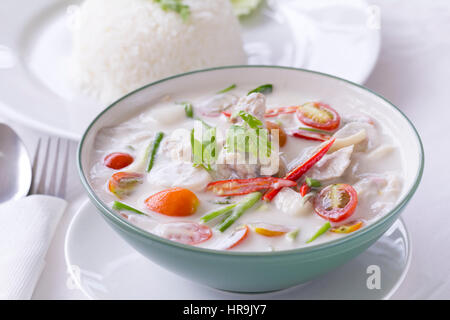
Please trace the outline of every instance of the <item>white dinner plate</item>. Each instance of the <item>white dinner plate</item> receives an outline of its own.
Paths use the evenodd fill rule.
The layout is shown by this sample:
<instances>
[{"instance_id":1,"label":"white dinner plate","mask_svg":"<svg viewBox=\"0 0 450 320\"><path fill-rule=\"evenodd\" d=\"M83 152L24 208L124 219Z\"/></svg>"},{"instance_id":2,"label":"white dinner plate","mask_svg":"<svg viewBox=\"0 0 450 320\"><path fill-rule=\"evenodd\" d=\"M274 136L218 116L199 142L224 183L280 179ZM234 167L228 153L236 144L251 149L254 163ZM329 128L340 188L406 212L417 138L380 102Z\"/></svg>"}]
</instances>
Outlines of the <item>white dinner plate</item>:
<instances>
[{"instance_id":1,"label":"white dinner plate","mask_svg":"<svg viewBox=\"0 0 450 320\"><path fill-rule=\"evenodd\" d=\"M308 283L277 292L257 294L244 294L221 291L201 285L180 277L154 264L134 250L109 227L91 203L86 201L72 220L65 241L65 257L73 282L90 299L234 299L238 300L249 299L386 299L392 296L403 280L410 265L411 247L409 236L403 222L399 220L373 245L359 256L339 268Z\"/></svg>"},{"instance_id":2,"label":"white dinner plate","mask_svg":"<svg viewBox=\"0 0 450 320\"><path fill-rule=\"evenodd\" d=\"M105 106L81 94L71 85L68 73L68 59L71 49L70 14L80 2L79 0L42 0L36 1L14 0L1 0L0 5L0 19L2 27L0 31L0 112L17 121L52 134L78 140L89 123ZM299 67L332 74L361 84L366 80L374 66L378 56L380 44L380 38L376 12L362 0L320 0L308 1L286 0L268 0L253 15L242 19L244 44L249 64L263 64Z\"/></svg>"}]
</instances>

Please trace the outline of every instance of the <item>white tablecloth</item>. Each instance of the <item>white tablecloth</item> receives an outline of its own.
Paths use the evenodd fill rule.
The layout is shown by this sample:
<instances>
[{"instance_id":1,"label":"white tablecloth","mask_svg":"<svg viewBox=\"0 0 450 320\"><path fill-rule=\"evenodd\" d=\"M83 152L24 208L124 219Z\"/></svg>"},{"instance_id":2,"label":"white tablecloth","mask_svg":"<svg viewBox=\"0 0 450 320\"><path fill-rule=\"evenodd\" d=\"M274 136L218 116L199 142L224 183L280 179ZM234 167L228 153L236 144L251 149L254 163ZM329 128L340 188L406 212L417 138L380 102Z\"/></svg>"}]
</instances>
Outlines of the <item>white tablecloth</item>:
<instances>
[{"instance_id":1,"label":"white tablecloth","mask_svg":"<svg viewBox=\"0 0 450 320\"><path fill-rule=\"evenodd\" d=\"M424 299L450 298L450 230L450 172L449 168L450 150L450 86L450 0L373 0L369 2L381 8L382 26L382 47L379 60L373 73L365 85L386 97L403 110L416 126L423 140L426 156L425 172L421 186L403 214L403 218L412 237L413 254L411 267L403 283L392 298L403 299L426 298ZM71 286L64 259L64 239L69 222L85 197L78 178L73 154L71 165L70 188L68 198L70 205L60 224L48 254L46 267L34 294L34 299L84 299L83 294ZM39 134L32 130L19 125L13 124L32 152Z\"/></svg>"}]
</instances>

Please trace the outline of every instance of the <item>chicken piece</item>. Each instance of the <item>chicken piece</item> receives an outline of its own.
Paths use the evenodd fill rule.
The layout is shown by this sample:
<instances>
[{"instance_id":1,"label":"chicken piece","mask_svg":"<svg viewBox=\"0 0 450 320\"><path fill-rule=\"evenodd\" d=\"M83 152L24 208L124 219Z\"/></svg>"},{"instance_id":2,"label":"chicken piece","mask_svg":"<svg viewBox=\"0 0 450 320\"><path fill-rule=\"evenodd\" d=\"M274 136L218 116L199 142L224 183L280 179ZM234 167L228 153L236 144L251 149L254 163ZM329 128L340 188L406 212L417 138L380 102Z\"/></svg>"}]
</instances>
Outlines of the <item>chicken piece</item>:
<instances>
[{"instance_id":1,"label":"chicken piece","mask_svg":"<svg viewBox=\"0 0 450 320\"><path fill-rule=\"evenodd\" d=\"M308 172L308 176L314 179L320 180L320 181L333 179L338 178L343 175L345 171L351 163L351 156L353 152L354 146L353 145L340 149L330 154L326 154L321 160L317 162L313 168Z\"/></svg>"},{"instance_id":2,"label":"chicken piece","mask_svg":"<svg viewBox=\"0 0 450 320\"><path fill-rule=\"evenodd\" d=\"M259 176L260 166L258 163L249 163L250 161L246 158L244 153L236 152L228 152L224 149L222 149L218 157L216 164L216 172L217 178L222 179L228 179L237 178L241 179L252 178Z\"/></svg>"},{"instance_id":3,"label":"chicken piece","mask_svg":"<svg viewBox=\"0 0 450 320\"><path fill-rule=\"evenodd\" d=\"M256 155L243 152L242 148L237 151L234 148L222 149L217 160L217 164L216 173L218 178L222 179L239 178L243 179L248 178L253 178L262 175L270 176L276 174L279 170L279 151L278 141L272 141L271 144L272 151L268 157L262 159ZM265 128L264 114L266 109L265 96L260 93L253 93L241 98L233 109L233 114L236 114L240 111L244 111L259 119ZM232 122L241 124L244 121L238 115L231 119Z\"/></svg>"},{"instance_id":4,"label":"chicken piece","mask_svg":"<svg viewBox=\"0 0 450 320\"><path fill-rule=\"evenodd\" d=\"M353 185L358 194L358 205L362 208L370 205L369 210L363 210L365 215L370 212L374 215L387 213L395 204L402 189L401 179L397 175L390 173L385 174L367 174L361 177L363 178Z\"/></svg>"},{"instance_id":5,"label":"chicken piece","mask_svg":"<svg viewBox=\"0 0 450 320\"><path fill-rule=\"evenodd\" d=\"M197 104L195 108L197 112L204 116L211 117L215 117L220 115L222 111L224 111L235 105L239 99L235 95L227 94L217 94L212 97L205 100Z\"/></svg>"},{"instance_id":6,"label":"chicken piece","mask_svg":"<svg viewBox=\"0 0 450 320\"><path fill-rule=\"evenodd\" d=\"M358 192L358 196L369 196L378 197L382 196L389 197L396 199L398 195L401 190L401 182L400 178L396 175L391 173L385 174L369 174L363 175L361 180L354 184L354 189Z\"/></svg>"},{"instance_id":7,"label":"chicken piece","mask_svg":"<svg viewBox=\"0 0 450 320\"><path fill-rule=\"evenodd\" d=\"M178 129L173 131L171 135L165 139L162 140L161 147L162 154L168 157L174 161L188 162L192 162L192 151L190 137L190 131L183 129Z\"/></svg>"},{"instance_id":8,"label":"chicken piece","mask_svg":"<svg viewBox=\"0 0 450 320\"><path fill-rule=\"evenodd\" d=\"M265 125L264 117L266 110L266 100L264 95L260 93L253 93L246 96L241 97L237 103L233 108L233 116L240 111L244 111L254 116L258 119ZM230 121L236 123L242 122L242 118L234 116L236 117L230 117Z\"/></svg>"},{"instance_id":9,"label":"chicken piece","mask_svg":"<svg viewBox=\"0 0 450 320\"><path fill-rule=\"evenodd\" d=\"M277 195L273 200L276 208L286 214L298 216L301 215L305 215L313 212L313 208L312 204L309 200L308 196L303 197L297 192L292 189L288 188L283 188Z\"/></svg>"},{"instance_id":10,"label":"chicken piece","mask_svg":"<svg viewBox=\"0 0 450 320\"><path fill-rule=\"evenodd\" d=\"M195 167L190 163L173 161L168 163L160 164L154 167L147 176L148 180L151 184L161 186L166 188L175 187L182 187L194 191L201 191L213 180L206 170L200 167Z\"/></svg>"}]
</instances>

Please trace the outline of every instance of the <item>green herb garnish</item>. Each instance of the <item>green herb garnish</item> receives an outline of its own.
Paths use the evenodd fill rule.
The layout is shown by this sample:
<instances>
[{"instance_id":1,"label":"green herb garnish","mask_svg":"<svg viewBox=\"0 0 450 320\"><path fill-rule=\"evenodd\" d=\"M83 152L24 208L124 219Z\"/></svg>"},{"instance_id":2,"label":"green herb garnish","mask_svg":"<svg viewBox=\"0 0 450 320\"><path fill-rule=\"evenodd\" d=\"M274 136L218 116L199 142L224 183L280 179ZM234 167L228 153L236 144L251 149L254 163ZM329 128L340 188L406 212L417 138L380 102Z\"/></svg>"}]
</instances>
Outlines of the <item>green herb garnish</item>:
<instances>
[{"instance_id":1,"label":"green herb garnish","mask_svg":"<svg viewBox=\"0 0 450 320\"><path fill-rule=\"evenodd\" d=\"M263 94L271 93L273 90L273 85L271 84L264 84L266 85L262 85L254 89L249 92L248 93L249 96L252 93L265 93Z\"/></svg>"},{"instance_id":2,"label":"green herb garnish","mask_svg":"<svg viewBox=\"0 0 450 320\"><path fill-rule=\"evenodd\" d=\"M146 215L146 214L138 210L127 205L123 203L118 201L114 201L112 208L115 210L122 211L128 211L141 215Z\"/></svg>"},{"instance_id":3,"label":"green herb garnish","mask_svg":"<svg viewBox=\"0 0 450 320\"><path fill-rule=\"evenodd\" d=\"M252 115L244 111L239 111L238 115L243 119L243 121L247 123L250 128L255 129L261 128L263 124L262 124L261 120L258 119Z\"/></svg>"},{"instance_id":4,"label":"green herb garnish","mask_svg":"<svg viewBox=\"0 0 450 320\"><path fill-rule=\"evenodd\" d=\"M231 4L232 4L235 15L239 17L248 15L256 9L262 1L260 0L231 0Z\"/></svg>"},{"instance_id":5,"label":"green herb garnish","mask_svg":"<svg viewBox=\"0 0 450 320\"><path fill-rule=\"evenodd\" d=\"M263 125L261 121L252 115L244 111L240 111L236 114L241 117L243 121L247 124L248 128L247 127L235 125L231 126L227 132L226 145L228 152L233 152L237 151L242 152L248 152L257 158L258 152L263 156L270 157L271 151L271 143L268 137L268 130L263 128Z\"/></svg>"},{"instance_id":6,"label":"green herb garnish","mask_svg":"<svg viewBox=\"0 0 450 320\"><path fill-rule=\"evenodd\" d=\"M182 0L152 0L155 2L159 4L161 8L165 11L172 11L178 13L181 17L184 22L186 22L190 16L191 12L189 6L182 3Z\"/></svg>"},{"instance_id":7,"label":"green herb garnish","mask_svg":"<svg viewBox=\"0 0 450 320\"><path fill-rule=\"evenodd\" d=\"M220 94L225 93L232 90L236 88L236 84L232 84L232 85L224 89L217 92L217 94Z\"/></svg>"},{"instance_id":8,"label":"green herb garnish","mask_svg":"<svg viewBox=\"0 0 450 320\"><path fill-rule=\"evenodd\" d=\"M238 114L250 129L240 126L231 126L227 136L227 145L231 145L235 143L238 151L252 153L255 157L258 156L258 150L260 151L260 155L265 155L270 158L271 150L271 144L268 138L269 133L268 130L263 128L263 123L259 119L247 112L241 110ZM234 150L234 146L230 147ZM267 153L264 153L265 149Z\"/></svg>"}]
</instances>

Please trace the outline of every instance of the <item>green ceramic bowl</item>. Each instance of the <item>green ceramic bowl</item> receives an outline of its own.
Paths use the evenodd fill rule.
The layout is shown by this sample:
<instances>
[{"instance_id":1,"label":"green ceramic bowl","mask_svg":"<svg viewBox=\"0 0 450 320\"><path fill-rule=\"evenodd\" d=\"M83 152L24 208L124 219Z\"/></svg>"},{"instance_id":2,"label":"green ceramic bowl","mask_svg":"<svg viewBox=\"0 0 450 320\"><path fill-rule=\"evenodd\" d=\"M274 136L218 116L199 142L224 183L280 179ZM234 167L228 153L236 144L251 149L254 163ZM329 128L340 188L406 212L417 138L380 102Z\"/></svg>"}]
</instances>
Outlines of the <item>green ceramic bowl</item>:
<instances>
[{"instance_id":1,"label":"green ceramic bowl","mask_svg":"<svg viewBox=\"0 0 450 320\"><path fill-rule=\"evenodd\" d=\"M81 180L90 198L106 221L118 234L138 251L152 261L175 273L195 281L218 289L241 292L262 292L282 289L306 282L339 266L363 252L385 233L398 217L415 192L421 179L424 165L424 155L420 137L412 124L401 111L384 98L361 86L329 75L299 69L269 66L233 66L197 71L179 75L155 82L131 93L114 103L106 109L90 124L83 137L78 150L78 163ZM206 87L224 88L233 83L247 87L271 82L275 88L289 88L300 90L313 98L319 98L333 105L348 103L366 109L390 126L394 135L402 141L402 155L405 160L404 177L405 175L404 190L395 208L376 222L345 237L334 241L293 250L274 252L244 252L218 251L185 245L167 240L140 229L113 212L96 194L90 185L87 173L89 171L94 139L100 128L117 124L136 114L144 107L160 98L175 92L187 92Z\"/></svg>"}]
</instances>

